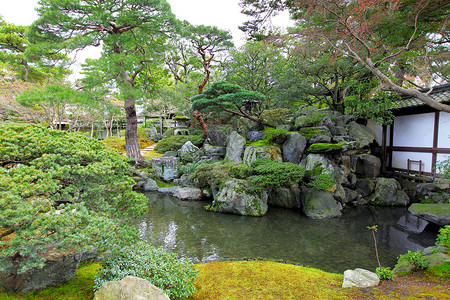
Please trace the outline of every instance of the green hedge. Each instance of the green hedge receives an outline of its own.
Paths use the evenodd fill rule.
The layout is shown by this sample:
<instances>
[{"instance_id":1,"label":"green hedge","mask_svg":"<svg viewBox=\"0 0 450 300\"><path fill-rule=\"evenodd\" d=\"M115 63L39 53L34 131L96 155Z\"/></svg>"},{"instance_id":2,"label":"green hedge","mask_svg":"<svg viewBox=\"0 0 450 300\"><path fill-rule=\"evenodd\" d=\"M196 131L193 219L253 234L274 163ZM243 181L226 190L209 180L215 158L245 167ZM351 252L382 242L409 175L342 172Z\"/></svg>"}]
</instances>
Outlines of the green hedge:
<instances>
[{"instance_id":1,"label":"green hedge","mask_svg":"<svg viewBox=\"0 0 450 300\"><path fill-rule=\"evenodd\" d=\"M160 153L163 153L167 151L176 151L180 149L187 141L191 141L192 143L198 147L202 146L203 140L202 136L198 135L186 136L178 135L174 135L176 136L171 136L167 138L165 138L159 141L155 147L154 150Z\"/></svg>"},{"instance_id":2,"label":"green hedge","mask_svg":"<svg viewBox=\"0 0 450 300\"><path fill-rule=\"evenodd\" d=\"M106 148L101 142L75 133L69 133L28 124L2 123L0 130L0 235L11 233L8 239L0 242L0 253L2 257L15 257L15 261L22 272L32 267L42 267L45 261L43 257L49 245L54 245L58 248L80 249L89 246L101 248L113 247L118 244L133 242L137 235L136 230L115 219L143 214L147 209L147 201L146 197L133 191L132 169L127 158L114 150ZM0 271L11 266L11 260L0 260Z\"/></svg>"}]
</instances>

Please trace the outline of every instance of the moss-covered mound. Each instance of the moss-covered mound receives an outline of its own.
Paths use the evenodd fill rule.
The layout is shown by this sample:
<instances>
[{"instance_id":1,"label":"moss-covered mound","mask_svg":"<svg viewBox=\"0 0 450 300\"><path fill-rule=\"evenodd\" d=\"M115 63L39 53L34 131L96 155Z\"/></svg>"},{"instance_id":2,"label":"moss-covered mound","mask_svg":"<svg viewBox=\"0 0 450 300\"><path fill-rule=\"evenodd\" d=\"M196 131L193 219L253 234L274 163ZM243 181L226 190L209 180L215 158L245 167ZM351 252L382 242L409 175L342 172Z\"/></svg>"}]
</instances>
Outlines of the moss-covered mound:
<instances>
[{"instance_id":1,"label":"moss-covered mound","mask_svg":"<svg viewBox=\"0 0 450 300\"><path fill-rule=\"evenodd\" d=\"M200 271L197 277L196 284L197 290L192 299L348 299L348 294L340 287L344 276L325 272L315 269L281 263L262 261L243 261L241 262L215 262L195 265Z\"/></svg>"}]
</instances>

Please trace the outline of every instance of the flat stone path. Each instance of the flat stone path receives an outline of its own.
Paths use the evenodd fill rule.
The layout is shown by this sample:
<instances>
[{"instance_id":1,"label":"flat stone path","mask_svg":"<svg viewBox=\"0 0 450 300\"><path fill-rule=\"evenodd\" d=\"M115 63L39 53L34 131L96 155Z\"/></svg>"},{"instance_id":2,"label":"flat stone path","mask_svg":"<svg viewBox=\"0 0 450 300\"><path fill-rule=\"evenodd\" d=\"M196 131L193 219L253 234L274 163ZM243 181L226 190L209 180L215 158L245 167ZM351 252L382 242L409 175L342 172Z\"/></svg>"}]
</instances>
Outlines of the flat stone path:
<instances>
[{"instance_id":1,"label":"flat stone path","mask_svg":"<svg viewBox=\"0 0 450 300\"><path fill-rule=\"evenodd\" d=\"M141 155L143 155L147 152L153 151L156 145L157 144L154 144L152 145L140 150Z\"/></svg>"}]
</instances>

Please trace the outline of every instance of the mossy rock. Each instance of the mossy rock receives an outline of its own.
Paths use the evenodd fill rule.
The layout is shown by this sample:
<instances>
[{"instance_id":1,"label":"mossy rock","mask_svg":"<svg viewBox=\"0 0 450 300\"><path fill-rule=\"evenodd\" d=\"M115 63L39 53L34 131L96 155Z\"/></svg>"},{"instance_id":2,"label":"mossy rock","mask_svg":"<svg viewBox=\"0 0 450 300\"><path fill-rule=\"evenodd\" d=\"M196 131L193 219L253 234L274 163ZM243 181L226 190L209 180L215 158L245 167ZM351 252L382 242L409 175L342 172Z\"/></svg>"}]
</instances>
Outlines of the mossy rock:
<instances>
[{"instance_id":1,"label":"mossy rock","mask_svg":"<svg viewBox=\"0 0 450 300\"><path fill-rule=\"evenodd\" d=\"M428 267L432 267L440 265L444 263L450 263L450 256L446 254L439 252L440 253L435 253L425 256L424 257L425 262L427 263Z\"/></svg>"},{"instance_id":2,"label":"mossy rock","mask_svg":"<svg viewBox=\"0 0 450 300\"><path fill-rule=\"evenodd\" d=\"M408 261L404 260L397 263L392 272L395 274L393 275L404 275L410 273L414 270L414 266L410 263Z\"/></svg>"},{"instance_id":3,"label":"mossy rock","mask_svg":"<svg viewBox=\"0 0 450 300\"><path fill-rule=\"evenodd\" d=\"M446 203L438 204L431 204L415 203L410 206L408 210L413 214L428 221L441 226L448 225L450 224L450 204Z\"/></svg>"},{"instance_id":4,"label":"mossy rock","mask_svg":"<svg viewBox=\"0 0 450 300\"><path fill-rule=\"evenodd\" d=\"M311 145L307 150L308 153L323 153L335 151L341 151L345 148L342 147L348 143L343 142L341 143L336 144L326 143L316 143Z\"/></svg>"}]
</instances>

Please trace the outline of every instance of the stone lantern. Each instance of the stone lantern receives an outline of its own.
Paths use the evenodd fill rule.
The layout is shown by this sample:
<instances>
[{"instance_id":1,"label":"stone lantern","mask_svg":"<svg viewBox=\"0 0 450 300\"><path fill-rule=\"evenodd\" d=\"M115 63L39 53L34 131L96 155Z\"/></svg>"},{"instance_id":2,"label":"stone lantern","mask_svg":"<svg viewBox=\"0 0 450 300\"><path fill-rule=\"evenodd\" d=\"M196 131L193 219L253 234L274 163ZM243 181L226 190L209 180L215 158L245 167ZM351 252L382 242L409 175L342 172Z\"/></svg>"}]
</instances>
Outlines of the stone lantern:
<instances>
[{"instance_id":1,"label":"stone lantern","mask_svg":"<svg viewBox=\"0 0 450 300\"><path fill-rule=\"evenodd\" d=\"M189 135L189 130L188 130L190 118L186 116L182 115L179 115L172 119L175 121L175 128L174 135Z\"/></svg>"}]
</instances>

